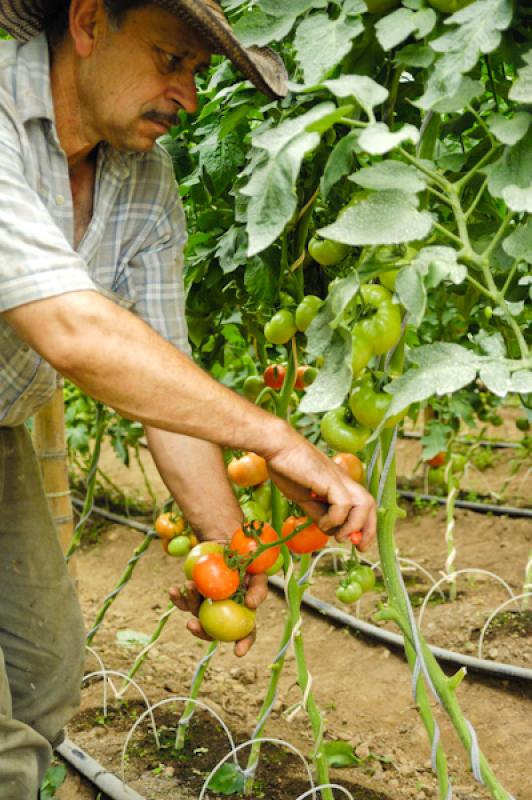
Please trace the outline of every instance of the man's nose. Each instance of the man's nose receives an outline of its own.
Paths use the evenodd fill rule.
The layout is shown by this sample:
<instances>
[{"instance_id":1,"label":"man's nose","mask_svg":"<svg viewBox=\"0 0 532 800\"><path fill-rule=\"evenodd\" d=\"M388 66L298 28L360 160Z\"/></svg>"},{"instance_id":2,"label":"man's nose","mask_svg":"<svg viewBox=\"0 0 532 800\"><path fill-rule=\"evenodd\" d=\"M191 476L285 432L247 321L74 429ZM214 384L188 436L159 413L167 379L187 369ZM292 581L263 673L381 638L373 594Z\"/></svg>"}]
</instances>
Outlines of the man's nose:
<instances>
[{"instance_id":1,"label":"man's nose","mask_svg":"<svg viewBox=\"0 0 532 800\"><path fill-rule=\"evenodd\" d=\"M194 113L198 107L197 91L194 78L193 76L181 76L173 79L168 89L167 96L172 100L176 102L185 109L188 113Z\"/></svg>"}]
</instances>

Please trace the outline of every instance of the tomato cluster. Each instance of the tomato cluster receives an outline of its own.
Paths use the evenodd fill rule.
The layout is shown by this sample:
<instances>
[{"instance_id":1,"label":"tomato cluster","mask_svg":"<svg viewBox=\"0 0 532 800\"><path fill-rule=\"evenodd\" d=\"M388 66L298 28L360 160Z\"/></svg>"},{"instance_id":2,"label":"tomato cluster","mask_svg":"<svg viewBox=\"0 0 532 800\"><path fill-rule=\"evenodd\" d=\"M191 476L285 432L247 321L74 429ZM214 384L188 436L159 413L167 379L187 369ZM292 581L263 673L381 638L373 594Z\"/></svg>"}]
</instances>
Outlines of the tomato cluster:
<instances>
[{"instance_id":1,"label":"tomato cluster","mask_svg":"<svg viewBox=\"0 0 532 800\"><path fill-rule=\"evenodd\" d=\"M153 527L160 537L163 548L167 554L176 557L183 557L196 545L198 540L193 533L185 533L186 524L183 517L173 512L164 512L158 516Z\"/></svg>"},{"instance_id":2,"label":"tomato cluster","mask_svg":"<svg viewBox=\"0 0 532 800\"><path fill-rule=\"evenodd\" d=\"M338 600L343 603L350 604L358 601L363 594L374 589L376 581L375 575L371 567L365 565L357 564L349 569L346 577L337 589L336 594Z\"/></svg>"}]
</instances>

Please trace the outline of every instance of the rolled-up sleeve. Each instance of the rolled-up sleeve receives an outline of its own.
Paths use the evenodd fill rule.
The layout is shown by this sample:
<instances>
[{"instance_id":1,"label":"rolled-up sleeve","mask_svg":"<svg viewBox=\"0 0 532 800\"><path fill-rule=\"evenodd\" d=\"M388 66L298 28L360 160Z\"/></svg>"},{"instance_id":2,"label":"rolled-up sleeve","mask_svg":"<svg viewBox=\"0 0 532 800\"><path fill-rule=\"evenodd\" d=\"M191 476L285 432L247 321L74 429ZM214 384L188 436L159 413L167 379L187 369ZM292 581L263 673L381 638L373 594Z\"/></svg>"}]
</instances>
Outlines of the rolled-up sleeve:
<instances>
[{"instance_id":1,"label":"rolled-up sleeve","mask_svg":"<svg viewBox=\"0 0 532 800\"><path fill-rule=\"evenodd\" d=\"M23 139L23 131L19 130L15 117L9 114L10 99L6 98L0 109L0 312L34 301L73 291L97 289L89 275L84 261L73 249L47 210L27 176L27 165L32 153L25 152L29 146Z\"/></svg>"}]
</instances>

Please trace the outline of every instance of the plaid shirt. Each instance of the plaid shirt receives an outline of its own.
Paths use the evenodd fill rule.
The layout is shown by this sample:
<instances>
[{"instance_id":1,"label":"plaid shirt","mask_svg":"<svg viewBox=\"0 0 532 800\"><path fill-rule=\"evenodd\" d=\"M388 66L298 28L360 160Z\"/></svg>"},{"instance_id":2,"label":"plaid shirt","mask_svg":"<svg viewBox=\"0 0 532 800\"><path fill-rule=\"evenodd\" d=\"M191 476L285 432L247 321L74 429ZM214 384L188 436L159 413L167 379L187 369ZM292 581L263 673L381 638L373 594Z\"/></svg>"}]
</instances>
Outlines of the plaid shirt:
<instances>
[{"instance_id":1,"label":"plaid shirt","mask_svg":"<svg viewBox=\"0 0 532 800\"><path fill-rule=\"evenodd\" d=\"M0 313L29 302L73 291L96 290L133 311L169 341L188 353L182 272L183 249L186 238L184 213L177 192L170 158L159 145L147 154L122 154L104 143L98 148L93 217L77 251L73 247L74 219L67 160L57 137L50 84L48 44L44 34L23 45L12 41L0 41ZM56 381L56 371L15 335L12 328L0 317L0 427L21 424L52 395Z\"/></svg>"}]
</instances>

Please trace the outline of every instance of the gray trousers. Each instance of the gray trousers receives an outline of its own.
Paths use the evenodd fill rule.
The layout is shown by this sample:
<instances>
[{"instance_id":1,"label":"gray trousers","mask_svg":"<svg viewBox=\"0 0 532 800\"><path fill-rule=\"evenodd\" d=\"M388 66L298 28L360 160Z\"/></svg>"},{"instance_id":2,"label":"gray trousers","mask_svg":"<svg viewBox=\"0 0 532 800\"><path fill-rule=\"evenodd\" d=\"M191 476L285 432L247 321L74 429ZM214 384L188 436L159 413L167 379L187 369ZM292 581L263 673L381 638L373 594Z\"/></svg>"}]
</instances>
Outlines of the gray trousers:
<instances>
[{"instance_id":1,"label":"gray trousers","mask_svg":"<svg viewBox=\"0 0 532 800\"><path fill-rule=\"evenodd\" d=\"M39 469L29 436L24 426L0 429L0 800L34 800L52 756L52 744L61 740L63 727L78 709L85 643L82 615L65 564L44 493Z\"/></svg>"}]
</instances>

